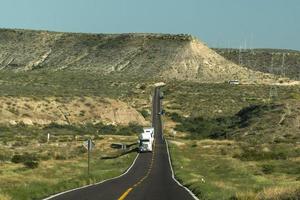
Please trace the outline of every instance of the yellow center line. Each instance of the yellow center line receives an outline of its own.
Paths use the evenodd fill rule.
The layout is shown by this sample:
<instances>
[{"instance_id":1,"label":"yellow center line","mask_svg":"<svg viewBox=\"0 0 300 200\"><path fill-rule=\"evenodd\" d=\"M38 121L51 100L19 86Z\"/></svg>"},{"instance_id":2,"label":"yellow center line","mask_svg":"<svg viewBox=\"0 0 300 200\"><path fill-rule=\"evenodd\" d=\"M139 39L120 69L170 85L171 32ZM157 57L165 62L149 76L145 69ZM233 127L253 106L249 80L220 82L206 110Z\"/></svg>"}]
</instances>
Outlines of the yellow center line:
<instances>
[{"instance_id":1,"label":"yellow center line","mask_svg":"<svg viewBox=\"0 0 300 200\"><path fill-rule=\"evenodd\" d=\"M126 197L130 192L133 188L129 188L126 192L122 194L122 196L117 200L124 200Z\"/></svg>"},{"instance_id":2,"label":"yellow center line","mask_svg":"<svg viewBox=\"0 0 300 200\"><path fill-rule=\"evenodd\" d=\"M124 192L121 196L121 197L118 198L118 200L124 200L133 189L134 188L141 184L149 175L152 169L154 160L155 150L155 146L156 142L155 141L154 146L152 154L151 162L149 167L145 176L143 177L136 183L131 187Z\"/></svg>"}]
</instances>

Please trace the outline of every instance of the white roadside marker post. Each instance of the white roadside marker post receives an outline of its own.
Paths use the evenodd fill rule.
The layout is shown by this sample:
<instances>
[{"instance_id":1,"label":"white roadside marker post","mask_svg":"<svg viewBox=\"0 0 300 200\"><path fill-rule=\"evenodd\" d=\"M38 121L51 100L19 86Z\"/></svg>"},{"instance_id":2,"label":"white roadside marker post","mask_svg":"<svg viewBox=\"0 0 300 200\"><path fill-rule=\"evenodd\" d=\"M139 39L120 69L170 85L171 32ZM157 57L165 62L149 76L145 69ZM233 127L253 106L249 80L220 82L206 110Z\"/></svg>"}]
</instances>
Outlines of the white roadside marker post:
<instances>
[{"instance_id":1,"label":"white roadside marker post","mask_svg":"<svg viewBox=\"0 0 300 200\"><path fill-rule=\"evenodd\" d=\"M174 129L173 131L173 136L175 140L175 138L177 133Z\"/></svg>"}]
</instances>

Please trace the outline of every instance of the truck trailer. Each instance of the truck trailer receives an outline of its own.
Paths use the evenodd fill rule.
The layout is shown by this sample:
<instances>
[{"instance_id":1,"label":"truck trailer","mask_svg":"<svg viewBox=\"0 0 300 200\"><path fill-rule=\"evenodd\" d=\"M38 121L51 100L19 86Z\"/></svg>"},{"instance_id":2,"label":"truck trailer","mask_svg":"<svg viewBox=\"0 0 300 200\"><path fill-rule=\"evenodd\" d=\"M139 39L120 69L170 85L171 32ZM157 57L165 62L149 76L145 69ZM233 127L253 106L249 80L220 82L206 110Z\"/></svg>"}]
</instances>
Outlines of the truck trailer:
<instances>
[{"instance_id":1,"label":"truck trailer","mask_svg":"<svg viewBox=\"0 0 300 200\"><path fill-rule=\"evenodd\" d=\"M154 143L154 128L150 127L152 128L143 128L144 132L140 134L139 139L139 152L152 152Z\"/></svg>"}]
</instances>

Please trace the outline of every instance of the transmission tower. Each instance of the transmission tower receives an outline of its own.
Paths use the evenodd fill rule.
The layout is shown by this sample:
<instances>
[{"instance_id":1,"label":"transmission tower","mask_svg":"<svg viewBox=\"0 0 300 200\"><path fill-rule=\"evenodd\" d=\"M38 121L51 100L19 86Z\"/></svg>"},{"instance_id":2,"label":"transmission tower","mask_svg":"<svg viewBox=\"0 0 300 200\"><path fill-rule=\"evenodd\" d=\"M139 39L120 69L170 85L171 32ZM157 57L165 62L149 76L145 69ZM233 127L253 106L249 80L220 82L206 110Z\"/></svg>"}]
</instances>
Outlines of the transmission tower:
<instances>
[{"instance_id":1,"label":"transmission tower","mask_svg":"<svg viewBox=\"0 0 300 200\"><path fill-rule=\"evenodd\" d=\"M242 63L242 54L241 56L242 51L242 47L240 45L239 50L239 64L241 67Z\"/></svg>"},{"instance_id":2,"label":"transmission tower","mask_svg":"<svg viewBox=\"0 0 300 200\"><path fill-rule=\"evenodd\" d=\"M251 83L255 84L257 80L256 73L255 73L257 62L258 61L253 61L253 66L254 68L251 74L250 75L250 79ZM248 63L250 63L247 65L251 66L251 62L249 59Z\"/></svg>"},{"instance_id":3,"label":"transmission tower","mask_svg":"<svg viewBox=\"0 0 300 200\"><path fill-rule=\"evenodd\" d=\"M281 72L281 76L284 77L286 76L285 63L285 53L283 53L282 56L282 61Z\"/></svg>"},{"instance_id":4,"label":"transmission tower","mask_svg":"<svg viewBox=\"0 0 300 200\"><path fill-rule=\"evenodd\" d=\"M273 101L274 100L278 97L278 93L277 86L276 87L275 83L272 83L270 88L269 95L269 102ZM274 74L274 58L272 53L271 66L269 72L272 74Z\"/></svg>"}]
</instances>

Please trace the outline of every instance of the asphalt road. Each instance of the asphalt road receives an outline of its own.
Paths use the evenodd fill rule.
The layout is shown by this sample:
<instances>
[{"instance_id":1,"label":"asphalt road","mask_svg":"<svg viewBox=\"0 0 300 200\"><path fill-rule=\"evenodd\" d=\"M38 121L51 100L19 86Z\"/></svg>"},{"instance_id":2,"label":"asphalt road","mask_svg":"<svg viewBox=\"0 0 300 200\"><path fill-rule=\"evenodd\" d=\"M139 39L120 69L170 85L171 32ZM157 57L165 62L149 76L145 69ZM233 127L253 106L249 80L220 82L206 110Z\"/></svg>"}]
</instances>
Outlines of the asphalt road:
<instances>
[{"instance_id":1,"label":"asphalt road","mask_svg":"<svg viewBox=\"0 0 300 200\"><path fill-rule=\"evenodd\" d=\"M170 166L166 143L163 139L161 117L157 114L161 111L160 89L156 87L153 99L153 113L152 122L155 129L155 145L153 153L143 153L139 154L134 164L126 174L118 178L104 182L100 184L91 186L81 189L65 193L49 199L54 200L133 200L190 200L195 199L187 190L179 185L172 177L172 172Z\"/></svg>"}]
</instances>

